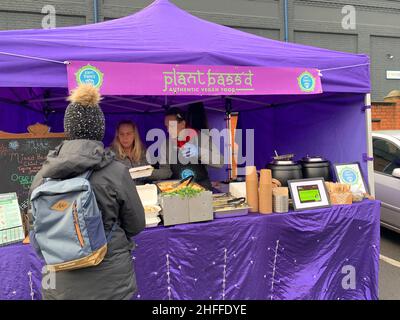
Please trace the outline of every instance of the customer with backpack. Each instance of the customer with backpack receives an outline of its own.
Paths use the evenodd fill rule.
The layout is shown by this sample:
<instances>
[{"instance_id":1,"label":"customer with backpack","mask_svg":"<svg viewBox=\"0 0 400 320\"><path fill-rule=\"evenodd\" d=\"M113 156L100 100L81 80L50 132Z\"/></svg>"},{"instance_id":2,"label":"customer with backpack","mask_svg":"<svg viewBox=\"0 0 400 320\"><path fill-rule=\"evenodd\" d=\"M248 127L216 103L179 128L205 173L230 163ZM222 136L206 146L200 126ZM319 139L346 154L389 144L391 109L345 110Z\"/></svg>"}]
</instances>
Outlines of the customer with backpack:
<instances>
[{"instance_id":1,"label":"customer with backpack","mask_svg":"<svg viewBox=\"0 0 400 320\"><path fill-rule=\"evenodd\" d=\"M70 103L65 113L64 122L64 129L68 139L49 154L42 168L36 176L31 187L31 196L34 226L31 238L32 244L55 271L55 289L42 289L43 299L131 299L137 288L131 252L134 248L132 237L144 229L145 225L144 210L134 184L126 167L115 159L115 153L105 150L102 141L105 131L105 117L99 106L100 96L98 90L90 85L81 85L69 96Z\"/></svg>"}]
</instances>

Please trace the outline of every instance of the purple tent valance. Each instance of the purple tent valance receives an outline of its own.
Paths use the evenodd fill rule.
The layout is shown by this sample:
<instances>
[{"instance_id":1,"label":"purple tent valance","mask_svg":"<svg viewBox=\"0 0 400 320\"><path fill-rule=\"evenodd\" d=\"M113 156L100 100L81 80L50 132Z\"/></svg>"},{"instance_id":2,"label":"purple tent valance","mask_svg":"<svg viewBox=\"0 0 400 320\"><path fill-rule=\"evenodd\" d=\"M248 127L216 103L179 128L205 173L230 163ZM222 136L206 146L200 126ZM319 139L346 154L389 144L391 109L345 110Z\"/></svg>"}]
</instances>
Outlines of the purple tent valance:
<instances>
[{"instance_id":1,"label":"purple tent valance","mask_svg":"<svg viewBox=\"0 0 400 320\"><path fill-rule=\"evenodd\" d=\"M70 91L82 83L89 83L100 89L101 95L152 95L183 96L192 95L207 96L230 95L305 95L322 93L321 81L319 71L315 69L297 68L278 68L243 66L213 66L191 65L155 64L88 61L70 61L67 68L68 78L68 87Z\"/></svg>"}]
</instances>

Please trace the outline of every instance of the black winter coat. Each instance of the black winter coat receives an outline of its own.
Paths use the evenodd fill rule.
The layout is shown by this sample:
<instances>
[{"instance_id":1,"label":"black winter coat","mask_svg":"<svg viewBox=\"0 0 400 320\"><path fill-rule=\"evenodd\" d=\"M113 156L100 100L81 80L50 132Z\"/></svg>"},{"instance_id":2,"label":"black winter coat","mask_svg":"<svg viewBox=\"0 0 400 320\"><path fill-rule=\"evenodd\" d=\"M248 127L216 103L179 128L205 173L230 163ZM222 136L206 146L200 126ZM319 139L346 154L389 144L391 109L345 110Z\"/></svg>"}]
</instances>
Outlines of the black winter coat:
<instances>
[{"instance_id":1,"label":"black winter coat","mask_svg":"<svg viewBox=\"0 0 400 320\"><path fill-rule=\"evenodd\" d=\"M143 230L145 226L144 210L137 192L135 184L132 180L126 167L115 159L115 154L110 151L105 151L102 143L97 141L83 140L65 141L53 151L50 152L42 168L36 176L31 186L31 190L42 184L43 178L64 179L79 175L90 169L94 170L90 180L99 208L102 212L104 226L107 233L115 222L119 221L119 226L113 232L105 258L98 266L71 271L56 272L56 289L42 290L44 299L130 299L136 291L136 283L131 252L135 247L130 238Z\"/></svg>"}]
</instances>

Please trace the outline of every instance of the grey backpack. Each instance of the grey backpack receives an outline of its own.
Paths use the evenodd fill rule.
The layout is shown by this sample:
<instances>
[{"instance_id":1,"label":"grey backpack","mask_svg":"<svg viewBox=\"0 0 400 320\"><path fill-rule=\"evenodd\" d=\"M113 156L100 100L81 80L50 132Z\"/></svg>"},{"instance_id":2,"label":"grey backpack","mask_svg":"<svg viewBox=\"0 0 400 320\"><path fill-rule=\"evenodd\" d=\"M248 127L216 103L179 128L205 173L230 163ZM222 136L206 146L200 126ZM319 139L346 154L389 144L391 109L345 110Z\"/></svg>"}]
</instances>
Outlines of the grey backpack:
<instances>
[{"instance_id":1,"label":"grey backpack","mask_svg":"<svg viewBox=\"0 0 400 320\"><path fill-rule=\"evenodd\" d=\"M33 224L34 228L30 235L31 242L45 260L49 270L60 271L78 269L97 265L103 260L107 250L107 242L111 236L111 231L107 239L103 225L102 216L97 204L95 195L88 179L93 171L89 171L79 176L63 180L55 180L46 178L44 183L33 190L31 197Z\"/></svg>"}]
</instances>

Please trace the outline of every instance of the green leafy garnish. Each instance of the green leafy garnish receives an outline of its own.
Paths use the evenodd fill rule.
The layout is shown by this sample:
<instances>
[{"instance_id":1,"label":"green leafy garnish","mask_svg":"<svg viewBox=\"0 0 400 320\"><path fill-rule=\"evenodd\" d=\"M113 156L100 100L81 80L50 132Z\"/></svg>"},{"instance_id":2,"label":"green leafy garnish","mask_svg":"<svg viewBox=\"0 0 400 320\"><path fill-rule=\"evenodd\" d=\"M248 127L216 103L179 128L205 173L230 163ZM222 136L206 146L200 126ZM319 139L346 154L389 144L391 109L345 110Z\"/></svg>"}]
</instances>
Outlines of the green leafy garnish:
<instances>
[{"instance_id":1,"label":"green leafy garnish","mask_svg":"<svg viewBox=\"0 0 400 320\"><path fill-rule=\"evenodd\" d=\"M165 195L172 196L179 196L183 198L187 197L190 198L194 197L198 195L202 192L202 190L191 188L193 187L185 187L178 190L171 192L164 193Z\"/></svg>"}]
</instances>

